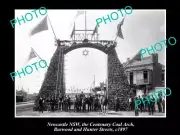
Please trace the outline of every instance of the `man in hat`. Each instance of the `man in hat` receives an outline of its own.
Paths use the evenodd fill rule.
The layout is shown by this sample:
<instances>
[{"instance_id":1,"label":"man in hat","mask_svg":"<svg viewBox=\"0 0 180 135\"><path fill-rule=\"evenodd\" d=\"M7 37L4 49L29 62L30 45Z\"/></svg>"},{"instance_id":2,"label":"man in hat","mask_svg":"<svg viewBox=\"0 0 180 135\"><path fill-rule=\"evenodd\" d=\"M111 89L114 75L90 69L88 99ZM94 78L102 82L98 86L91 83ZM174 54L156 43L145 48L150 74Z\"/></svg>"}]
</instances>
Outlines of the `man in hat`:
<instances>
[{"instance_id":1,"label":"man in hat","mask_svg":"<svg viewBox=\"0 0 180 135\"><path fill-rule=\"evenodd\" d=\"M39 102L39 112L42 112L43 114L43 110L44 108L43 109L44 100L40 95Z\"/></svg>"},{"instance_id":2,"label":"man in hat","mask_svg":"<svg viewBox=\"0 0 180 135\"><path fill-rule=\"evenodd\" d=\"M63 98L61 93L59 98L58 105L58 110L62 111L63 109Z\"/></svg>"}]
</instances>

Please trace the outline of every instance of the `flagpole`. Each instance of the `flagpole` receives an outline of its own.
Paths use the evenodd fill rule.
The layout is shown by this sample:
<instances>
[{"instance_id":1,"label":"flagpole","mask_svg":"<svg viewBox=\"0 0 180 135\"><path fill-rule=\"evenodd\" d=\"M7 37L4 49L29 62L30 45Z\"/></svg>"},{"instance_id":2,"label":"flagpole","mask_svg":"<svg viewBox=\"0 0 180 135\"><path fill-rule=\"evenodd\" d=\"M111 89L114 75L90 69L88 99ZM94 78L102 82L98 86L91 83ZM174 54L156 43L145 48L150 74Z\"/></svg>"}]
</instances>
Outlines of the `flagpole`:
<instances>
[{"instance_id":1,"label":"flagpole","mask_svg":"<svg viewBox=\"0 0 180 135\"><path fill-rule=\"evenodd\" d=\"M87 26L86 17L86 10L85 13L85 40L86 38L86 24Z\"/></svg>"},{"instance_id":2,"label":"flagpole","mask_svg":"<svg viewBox=\"0 0 180 135\"><path fill-rule=\"evenodd\" d=\"M94 89L95 87L95 74L94 76Z\"/></svg>"},{"instance_id":3,"label":"flagpole","mask_svg":"<svg viewBox=\"0 0 180 135\"><path fill-rule=\"evenodd\" d=\"M53 28L49 17L47 14L48 21L49 19L50 25L51 27L56 40L57 42L57 39Z\"/></svg>"},{"instance_id":4,"label":"flagpole","mask_svg":"<svg viewBox=\"0 0 180 135\"><path fill-rule=\"evenodd\" d=\"M60 58L61 54L60 56L61 52L61 49L59 45L58 46L60 50L59 49L60 53L59 51L58 62L58 69L57 74L56 87L56 91L55 98L56 98L58 91L58 82L59 78L58 80L59 76L59 69L60 63L59 65ZM60 81L60 87L61 85L61 79ZM60 75L60 77L61 77L61 76Z\"/></svg>"},{"instance_id":5,"label":"flagpole","mask_svg":"<svg viewBox=\"0 0 180 135\"><path fill-rule=\"evenodd\" d=\"M113 46L116 41L118 36L116 34L115 40L114 38L113 44Z\"/></svg>"},{"instance_id":6,"label":"flagpole","mask_svg":"<svg viewBox=\"0 0 180 135\"><path fill-rule=\"evenodd\" d=\"M75 39L75 21L74 23L74 41Z\"/></svg>"},{"instance_id":7,"label":"flagpole","mask_svg":"<svg viewBox=\"0 0 180 135\"><path fill-rule=\"evenodd\" d=\"M97 29L97 45L98 43L99 38L98 31L98 27L96 25Z\"/></svg>"},{"instance_id":8,"label":"flagpole","mask_svg":"<svg viewBox=\"0 0 180 135\"><path fill-rule=\"evenodd\" d=\"M62 56L61 54L62 58L63 61L61 63L61 70L60 68L61 72L59 73L62 73L61 78L62 76L62 81L60 80L61 81L60 84L62 85L60 85L62 89L61 88L61 92L59 90L59 93L61 93L64 95L65 93L64 89L65 91L64 82L65 78L64 74L65 76L64 71L64 61L63 48L62 49Z\"/></svg>"},{"instance_id":9,"label":"flagpole","mask_svg":"<svg viewBox=\"0 0 180 135\"><path fill-rule=\"evenodd\" d=\"M43 60L35 51L31 46L31 50L32 48L34 52L39 58L39 59ZM49 67L48 65L47 67Z\"/></svg>"},{"instance_id":10,"label":"flagpole","mask_svg":"<svg viewBox=\"0 0 180 135\"><path fill-rule=\"evenodd\" d=\"M117 35L114 41L116 41L116 40L118 36Z\"/></svg>"}]
</instances>

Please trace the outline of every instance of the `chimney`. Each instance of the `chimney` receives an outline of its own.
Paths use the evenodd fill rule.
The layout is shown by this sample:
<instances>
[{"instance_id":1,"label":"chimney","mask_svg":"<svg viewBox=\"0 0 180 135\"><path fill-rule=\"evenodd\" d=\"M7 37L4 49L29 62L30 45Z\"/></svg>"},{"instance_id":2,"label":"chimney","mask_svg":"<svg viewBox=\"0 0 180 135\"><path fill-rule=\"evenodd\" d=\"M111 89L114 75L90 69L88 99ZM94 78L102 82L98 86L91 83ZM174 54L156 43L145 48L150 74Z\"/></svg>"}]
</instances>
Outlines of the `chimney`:
<instances>
[{"instance_id":1,"label":"chimney","mask_svg":"<svg viewBox=\"0 0 180 135\"><path fill-rule=\"evenodd\" d=\"M150 54L152 55L151 59L152 57L152 62L154 63L158 63L158 54L156 53Z\"/></svg>"}]
</instances>

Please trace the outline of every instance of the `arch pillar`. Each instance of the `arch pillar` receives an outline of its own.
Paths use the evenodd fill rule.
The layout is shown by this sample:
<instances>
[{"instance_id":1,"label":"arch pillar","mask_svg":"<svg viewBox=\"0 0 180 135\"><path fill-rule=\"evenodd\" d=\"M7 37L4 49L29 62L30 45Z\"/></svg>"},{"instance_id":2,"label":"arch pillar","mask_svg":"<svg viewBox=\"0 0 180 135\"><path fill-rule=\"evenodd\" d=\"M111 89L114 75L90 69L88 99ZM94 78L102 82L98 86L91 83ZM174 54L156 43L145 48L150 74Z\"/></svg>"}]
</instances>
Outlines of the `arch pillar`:
<instances>
[{"instance_id":1,"label":"arch pillar","mask_svg":"<svg viewBox=\"0 0 180 135\"><path fill-rule=\"evenodd\" d=\"M60 92L63 96L65 94L64 75L64 46L57 46L57 48L52 58L51 59L46 75L44 79L38 95L38 96L35 101L35 108L37 108L38 104L38 100L40 96L45 98L48 99L48 98L53 96L54 98L55 96L59 97ZM58 72L58 65L59 67L59 75ZM58 79L57 77L58 74ZM57 86L56 84L57 82Z\"/></svg>"},{"instance_id":2,"label":"arch pillar","mask_svg":"<svg viewBox=\"0 0 180 135\"><path fill-rule=\"evenodd\" d=\"M125 72L123 66L118 58L117 51L116 53L115 47L108 52L108 96L109 102L108 109L110 109L110 110L115 108L114 100L116 96L120 99L120 110L126 110L128 106L128 100L130 89L127 78L125 74Z\"/></svg>"}]
</instances>

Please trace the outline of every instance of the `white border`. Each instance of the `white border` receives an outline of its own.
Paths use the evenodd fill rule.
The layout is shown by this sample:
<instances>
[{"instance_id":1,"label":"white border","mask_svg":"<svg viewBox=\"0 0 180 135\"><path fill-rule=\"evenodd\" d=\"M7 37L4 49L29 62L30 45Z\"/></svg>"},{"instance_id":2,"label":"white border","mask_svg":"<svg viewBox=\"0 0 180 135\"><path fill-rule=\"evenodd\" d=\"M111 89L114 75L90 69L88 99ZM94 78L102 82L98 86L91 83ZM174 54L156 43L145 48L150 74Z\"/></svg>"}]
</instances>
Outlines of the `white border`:
<instances>
[{"instance_id":1,"label":"white border","mask_svg":"<svg viewBox=\"0 0 180 135\"><path fill-rule=\"evenodd\" d=\"M15 118L165 118L167 117L166 112L166 102L165 105L165 116L120 116L122 115L118 116L16 116L16 89L14 89L15 92L15 96L14 100L15 98L14 104L15 110L14 114ZM165 11L165 24L164 22L165 26L164 25L165 29L164 27L165 31L165 40L166 38L166 9L162 10L161 8L161 10L157 10L158 11ZM166 86L166 48L165 50L165 88ZM167 101L166 99L166 95L165 97L165 101ZM14 84L14 88L15 88L15 82ZM152 10L152 11L156 11L156 10ZM15 62L15 58L14 56L14 60ZM146 11L145 9L144 11Z\"/></svg>"}]
</instances>

